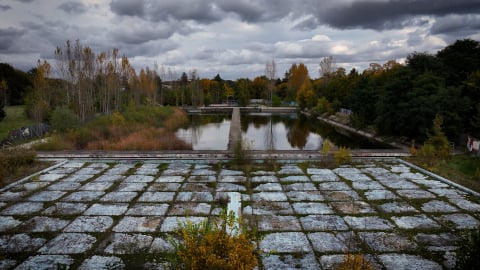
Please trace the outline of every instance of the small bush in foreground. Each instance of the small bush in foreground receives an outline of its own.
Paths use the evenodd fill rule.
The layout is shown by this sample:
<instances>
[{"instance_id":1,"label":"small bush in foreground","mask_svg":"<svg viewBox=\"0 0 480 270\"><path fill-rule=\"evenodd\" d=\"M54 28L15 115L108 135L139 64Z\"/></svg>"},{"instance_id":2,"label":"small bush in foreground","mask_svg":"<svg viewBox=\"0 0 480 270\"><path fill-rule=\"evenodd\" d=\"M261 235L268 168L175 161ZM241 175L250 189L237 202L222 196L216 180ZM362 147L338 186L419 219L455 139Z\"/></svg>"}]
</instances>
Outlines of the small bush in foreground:
<instances>
[{"instance_id":1,"label":"small bush in foreground","mask_svg":"<svg viewBox=\"0 0 480 270\"><path fill-rule=\"evenodd\" d=\"M344 147L340 147L335 153L334 156L335 162L338 164L345 164L350 162L351 160L351 153L349 148Z\"/></svg>"},{"instance_id":2,"label":"small bush in foreground","mask_svg":"<svg viewBox=\"0 0 480 270\"><path fill-rule=\"evenodd\" d=\"M374 269L371 265L369 261L364 258L361 254L346 254L343 261L341 265L340 264L336 270L372 270Z\"/></svg>"},{"instance_id":3,"label":"small bush in foreground","mask_svg":"<svg viewBox=\"0 0 480 270\"><path fill-rule=\"evenodd\" d=\"M229 214L222 214L219 219L215 220L211 223L207 221L197 224L188 221L184 224L180 224L180 227L176 234L180 239L180 241L170 240L175 249L175 258L171 264L176 269L254 269L257 265L256 246L247 233L239 228L235 227L236 219L232 212Z\"/></svg>"}]
</instances>

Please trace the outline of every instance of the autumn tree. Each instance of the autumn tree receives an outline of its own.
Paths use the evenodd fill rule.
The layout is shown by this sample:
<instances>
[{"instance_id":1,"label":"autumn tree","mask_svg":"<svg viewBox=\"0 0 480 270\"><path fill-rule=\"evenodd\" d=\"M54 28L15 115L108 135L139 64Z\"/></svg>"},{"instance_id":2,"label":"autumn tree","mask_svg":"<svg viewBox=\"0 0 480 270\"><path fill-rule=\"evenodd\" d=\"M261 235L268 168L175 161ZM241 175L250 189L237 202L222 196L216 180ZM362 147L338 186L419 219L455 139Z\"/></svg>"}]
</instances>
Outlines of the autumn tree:
<instances>
[{"instance_id":1,"label":"autumn tree","mask_svg":"<svg viewBox=\"0 0 480 270\"><path fill-rule=\"evenodd\" d=\"M43 61L38 60L35 73L33 79L33 90L27 98L26 109L28 114L36 123L40 123L47 119L50 108L50 101L49 82L49 78L51 74L51 65L47 61Z\"/></svg>"}]
</instances>

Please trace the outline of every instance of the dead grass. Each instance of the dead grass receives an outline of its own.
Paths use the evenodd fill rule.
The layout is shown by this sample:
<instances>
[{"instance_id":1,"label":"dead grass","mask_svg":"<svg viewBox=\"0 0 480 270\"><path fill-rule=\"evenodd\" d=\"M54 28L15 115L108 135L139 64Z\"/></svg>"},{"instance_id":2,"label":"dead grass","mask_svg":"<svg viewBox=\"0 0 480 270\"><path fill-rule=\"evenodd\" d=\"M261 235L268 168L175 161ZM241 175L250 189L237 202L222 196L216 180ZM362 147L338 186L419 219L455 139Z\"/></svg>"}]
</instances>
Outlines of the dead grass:
<instances>
[{"instance_id":1,"label":"dead grass","mask_svg":"<svg viewBox=\"0 0 480 270\"><path fill-rule=\"evenodd\" d=\"M102 116L78 128L70 130L64 133L53 135L49 142L39 146L35 149L44 151L65 150L114 150L118 151L139 150L183 150L192 149L191 145L179 139L175 135L175 130L189 122L187 115L183 110L176 108L169 108L149 107L133 112L128 112L124 114L116 113L110 116Z\"/></svg>"}]
</instances>

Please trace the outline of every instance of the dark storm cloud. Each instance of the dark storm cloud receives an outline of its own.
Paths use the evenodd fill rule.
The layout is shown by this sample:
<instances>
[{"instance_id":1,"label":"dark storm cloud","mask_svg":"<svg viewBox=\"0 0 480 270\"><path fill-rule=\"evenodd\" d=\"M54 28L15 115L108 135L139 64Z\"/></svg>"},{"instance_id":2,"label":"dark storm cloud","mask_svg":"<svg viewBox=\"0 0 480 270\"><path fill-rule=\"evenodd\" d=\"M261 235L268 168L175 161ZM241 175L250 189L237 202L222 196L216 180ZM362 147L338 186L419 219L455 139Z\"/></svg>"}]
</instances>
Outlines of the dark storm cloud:
<instances>
[{"instance_id":1,"label":"dark storm cloud","mask_svg":"<svg viewBox=\"0 0 480 270\"><path fill-rule=\"evenodd\" d=\"M115 0L110 3L110 7L113 12L118 15L131 16L135 16L142 17L144 14L144 4L145 4L143 0L129 1L131 0Z\"/></svg>"},{"instance_id":2,"label":"dark storm cloud","mask_svg":"<svg viewBox=\"0 0 480 270\"><path fill-rule=\"evenodd\" d=\"M4 5L0 4L0 11L5 11L10 9L12 8L8 5Z\"/></svg>"},{"instance_id":3,"label":"dark storm cloud","mask_svg":"<svg viewBox=\"0 0 480 270\"><path fill-rule=\"evenodd\" d=\"M437 18L437 19L430 30L430 34L454 34L459 32L463 34L472 33L478 33L480 30L480 16L476 15L467 15L463 16L454 15L448 16Z\"/></svg>"},{"instance_id":4,"label":"dark storm cloud","mask_svg":"<svg viewBox=\"0 0 480 270\"><path fill-rule=\"evenodd\" d=\"M13 45L15 44L15 41L22 37L25 33L25 30L10 27L8 28L0 28L0 52L7 52L15 49Z\"/></svg>"},{"instance_id":5,"label":"dark storm cloud","mask_svg":"<svg viewBox=\"0 0 480 270\"><path fill-rule=\"evenodd\" d=\"M66 2L60 5L59 6L58 8L68 13L73 14L83 13L87 11L87 8L83 3L79 2L72 1L70 2Z\"/></svg>"},{"instance_id":6,"label":"dark storm cloud","mask_svg":"<svg viewBox=\"0 0 480 270\"><path fill-rule=\"evenodd\" d=\"M119 0L115 0L110 3L111 10L118 15L139 17L153 22L177 20L179 21L186 20L190 20L201 23L209 23L221 20L221 17L213 4L207 1L191 1L187 0L165 1L159 1L149 0L141 1Z\"/></svg>"},{"instance_id":7,"label":"dark storm cloud","mask_svg":"<svg viewBox=\"0 0 480 270\"><path fill-rule=\"evenodd\" d=\"M381 30L395 28L399 28L410 25L417 25L418 21L412 21L412 17L425 15L430 16L442 16L448 14L466 14L475 13L480 11L480 0L434 0L393 0L389 1L357 1L347 4L344 3L328 7L324 9L320 5L316 15L319 21L327 24L332 27L340 29L359 28Z\"/></svg>"},{"instance_id":8,"label":"dark storm cloud","mask_svg":"<svg viewBox=\"0 0 480 270\"><path fill-rule=\"evenodd\" d=\"M24 3L30 3L34 1L35 0L16 0L16 1Z\"/></svg>"}]
</instances>

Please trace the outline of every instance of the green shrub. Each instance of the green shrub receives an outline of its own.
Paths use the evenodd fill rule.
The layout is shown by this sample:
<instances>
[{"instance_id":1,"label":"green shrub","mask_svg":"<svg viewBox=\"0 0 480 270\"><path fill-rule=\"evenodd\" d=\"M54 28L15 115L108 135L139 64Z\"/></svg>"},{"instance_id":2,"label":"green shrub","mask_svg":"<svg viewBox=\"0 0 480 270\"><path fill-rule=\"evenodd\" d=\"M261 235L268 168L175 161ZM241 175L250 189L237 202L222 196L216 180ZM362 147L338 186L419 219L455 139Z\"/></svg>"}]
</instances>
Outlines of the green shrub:
<instances>
[{"instance_id":1,"label":"green shrub","mask_svg":"<svg viewBox=\"0 0 480 270\"><path fill-rule=\"evenodd\" d=\"M3 179L9 175L14 173L17 168L24 166L28 166L34 163L36 156L36 152L32 150L26 149L18 148L16 149L4 149L0 151L0 179Z\"/></svg>"},{"instance_id":2,"label":"green shrub","mask_svg":"<svg viewBox=\"0 0 480 270\"><path fill-rule=\"evenodd\" d=\"M175 249L174 257L172 260L172 266L177 269L254 269L258 263L256 246L250 235L245 231L234 225L240 221L234 217L233 211L229 214L221 214L220 217L212 222L205 221L198 224L188 221L184 224L180 224L180 228L174 233L181 240L177 241L172 238L169 239Z\"/></svg>"},{"instance_id":3,"label":"green shrub","mask_svg":"<svg viewBox=\"0 0 480 270\"><path fill-rule=\"evenodd\" d=\"M51 114L50 119L50 123L53 131L54 130L60 132L65 132L70 129L73 129L77 127L79 123L78 118L73 111L66 107L57 107Z\"/></svg>"},{"instance_id":4,"label":"green shrub","mask_svg":"<svg viewBox=\"0 0 480 270\"><path fill-rule=\"evenodd\" d=\"M336 163L339 164L345 164L350 162L351 160L351 154L350 149L342 146L335 152L334 157Z\"/></svg>"}]
</instances>

